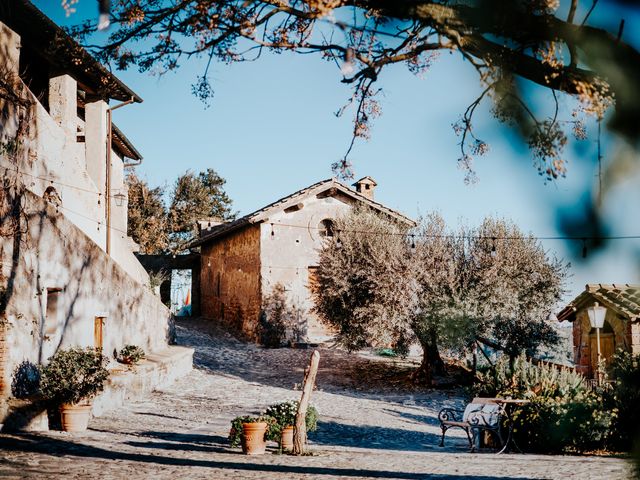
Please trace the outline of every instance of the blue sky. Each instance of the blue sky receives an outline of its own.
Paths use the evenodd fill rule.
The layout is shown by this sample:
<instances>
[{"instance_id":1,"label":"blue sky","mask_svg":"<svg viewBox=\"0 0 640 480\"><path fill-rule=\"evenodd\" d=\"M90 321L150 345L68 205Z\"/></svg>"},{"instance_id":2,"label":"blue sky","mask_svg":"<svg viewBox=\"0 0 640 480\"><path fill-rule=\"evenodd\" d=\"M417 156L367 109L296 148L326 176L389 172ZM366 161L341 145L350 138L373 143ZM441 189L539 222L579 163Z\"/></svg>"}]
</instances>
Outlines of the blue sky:
<instances>
[{"instance_id":1,"label":"blue sky","mask_svg":"<svg viewBox=\"0 0 640 480\"><path fill-rule=\"evenodd\" d=\"M116 74L142 97L145 102L115 111L114 120L145 157L138 171L153 185L169 185L188 168L197 171L212 167L227 180L227 191L240 213L247 213L310 184L331 176L330 164L342 157L349 143L352 127L350 114L338 119L334 114L350 96L350 89L341 83L337 67L314 56L266 55L257 62L231 65L213 64L210 71L215 92L211 107L207 109L191 93L191 85L203 67L199 60L184 64L177 72L155 77L132 70ZM356 177L371 175L378 183L376 199L411 216L437 209L453 227L461 221L474 226L486 215L507 217L535 236L557 236L557 211L575 204L596 180L595 122L589 121L589 140L572 142L567 149L568 177L546 185L532 165L530 154L509 130L503 128L488 114L488 105L476 114L475 132L490 144L490 152L476 163L480 183L467 187L455 162L459 155L458 140L450 126L481 91L474 70L458 56L443 53L421 80L400 66L384 71L378 83L384 88L381 117L375 121L370 142L358 141L351 155ZM603 254L590 254L585 262L580 258L581 242L544 241L545 248L572 263L568 298L580 292L586 283L640 283L640 240L614 241ZM612 235L640 235L640 175L637 171L616 187L602 206L612 220ZM81 0L77 14L67 20L57 0L35 0L36 4L60 25L96 15L95 1ZM639 32L638 16L626 17L626 32ZM604 163L614 154L614 143L605 137ZM568 120L573 103L563 99L562 115Z\"/></svg>"}]
</instances>

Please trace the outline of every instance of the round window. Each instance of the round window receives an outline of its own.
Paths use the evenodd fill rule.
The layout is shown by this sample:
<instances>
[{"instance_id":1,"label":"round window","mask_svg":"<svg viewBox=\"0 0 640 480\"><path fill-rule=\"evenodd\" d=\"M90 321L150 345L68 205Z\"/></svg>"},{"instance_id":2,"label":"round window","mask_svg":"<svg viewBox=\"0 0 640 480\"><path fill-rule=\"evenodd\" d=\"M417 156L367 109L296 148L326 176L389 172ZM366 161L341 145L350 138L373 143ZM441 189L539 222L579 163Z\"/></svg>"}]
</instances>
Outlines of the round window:
<instances>
[{"instance_id":1,"label":"round window","mask_svg":"<svg viewBox=\"0 0 640 480\"><path fill-rule=\"evenodd\" d=\"M330 219L325 219L320 222L318 229L321 237L333 237L334 235L334 222Z\"/></svg>"}]
</instances>

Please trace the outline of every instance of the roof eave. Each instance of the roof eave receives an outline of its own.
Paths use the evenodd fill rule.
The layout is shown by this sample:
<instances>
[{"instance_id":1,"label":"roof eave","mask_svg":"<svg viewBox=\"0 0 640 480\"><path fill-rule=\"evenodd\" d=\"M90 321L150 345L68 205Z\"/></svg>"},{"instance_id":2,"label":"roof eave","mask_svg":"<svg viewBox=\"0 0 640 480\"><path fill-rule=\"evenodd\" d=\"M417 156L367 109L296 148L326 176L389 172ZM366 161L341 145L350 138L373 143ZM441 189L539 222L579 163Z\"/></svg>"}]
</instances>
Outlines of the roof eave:
<instances>
[{"instance_id":1,"label":"roof eave","mask_svg":"<svg viewBox=\"0 0 640 480\"><path fill-rule=\"evenodd\" d=\"M111 99L125 101L133 99L135 103L141 103L143 99L101 64L60 27L28 0L16 0L0 5L0 20L21 36L22 41L31 45L42 54L51 65L71 75L80 83L92 88L91 94L106 100Z\"/></svg>"}]
</instances>

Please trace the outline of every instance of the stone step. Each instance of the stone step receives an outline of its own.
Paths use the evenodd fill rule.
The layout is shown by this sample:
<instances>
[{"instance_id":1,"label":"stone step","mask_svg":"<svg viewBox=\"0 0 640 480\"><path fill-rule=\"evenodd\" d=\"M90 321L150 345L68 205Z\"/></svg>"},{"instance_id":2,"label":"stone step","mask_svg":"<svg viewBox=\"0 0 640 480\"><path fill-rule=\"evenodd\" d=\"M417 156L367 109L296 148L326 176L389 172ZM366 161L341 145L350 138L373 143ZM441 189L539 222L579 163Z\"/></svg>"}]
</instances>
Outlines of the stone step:
<instances>
[{"instance_id":1,"label":"stone step","mask_svg":"<svg viewBox=\"0 0 640 480\"><path fill-rule=\"evenodd\" d=\"M119 407L129 400L133 400L142 398L153 390L170 384L178 378L189 373L193 365L193 349L180 346L170 346L165 349L148 354L145 360L134 366L119 365L118 367L111 369L111 374L103 392L93 400L93 416L99 416L108 411Z\"/></svg>"},{"instance_id":2,"label":"stone step","mask_svg":"<svg viewBox=\"0 0 640 480\"><path fill-rule=\"evenodd\" d=\"M169 385L178 378L189 373L192 369L194 349L180 346L170 346L162 350L147 354L147 358L134 366L119 365L110 369L111 374L102 393L93 400L93 416L100 416L109 410L113 410L123 405L128 401L143 398L155 389ZM43 401L35 401L12 399L5 399L0 402L0 431L45 431L49 429L46 408Z\"/></svg>"}]
</instances>

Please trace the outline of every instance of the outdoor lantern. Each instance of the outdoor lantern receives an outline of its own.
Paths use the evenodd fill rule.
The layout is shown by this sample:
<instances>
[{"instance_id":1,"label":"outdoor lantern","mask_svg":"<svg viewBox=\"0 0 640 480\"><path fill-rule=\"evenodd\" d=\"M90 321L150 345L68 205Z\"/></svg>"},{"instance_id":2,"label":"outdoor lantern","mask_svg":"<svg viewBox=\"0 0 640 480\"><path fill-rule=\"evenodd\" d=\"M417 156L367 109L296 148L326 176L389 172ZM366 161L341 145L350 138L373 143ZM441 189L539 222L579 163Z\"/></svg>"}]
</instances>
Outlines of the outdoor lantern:
<instances>
[{"instance_id":1,"label":"outdoor lantern","mask_svg":"<svg viewBox=\"0 0 640 480\"><path fill-rule=\"evenodd\" d=\"M603 328L605 318L607 309L606 307L600 306L598 302L595 302L593 306L588 308L587 311L589 317L590 323L592 328L600 329Z\"/></svg>"},{"instance_id":2,"label":"outdoor lantern","mask_svg":"<svg viewBox=\"0 0 640 480\"><path fill-rule=\"evenodd\" d=\"M603 375L602 370L602 360L600 340L600 329L603 327L607 309L595 302L593 306L588 308L587 311L590 321L591 327L596 329L597 345L597 380L598 384L601 384Z\"/></svg>"},{"instance_id":3,"label":"outdoor lantern","mask_svg":"<svg viewBox=\"0 0 640 480\"><path fill-rule=\"evenodd\" d=\"M123 206L126 200L126 196L123 193L119 192L112 196L115 199L116 205L120 207Z\"/></svg>"}]
</instances>

